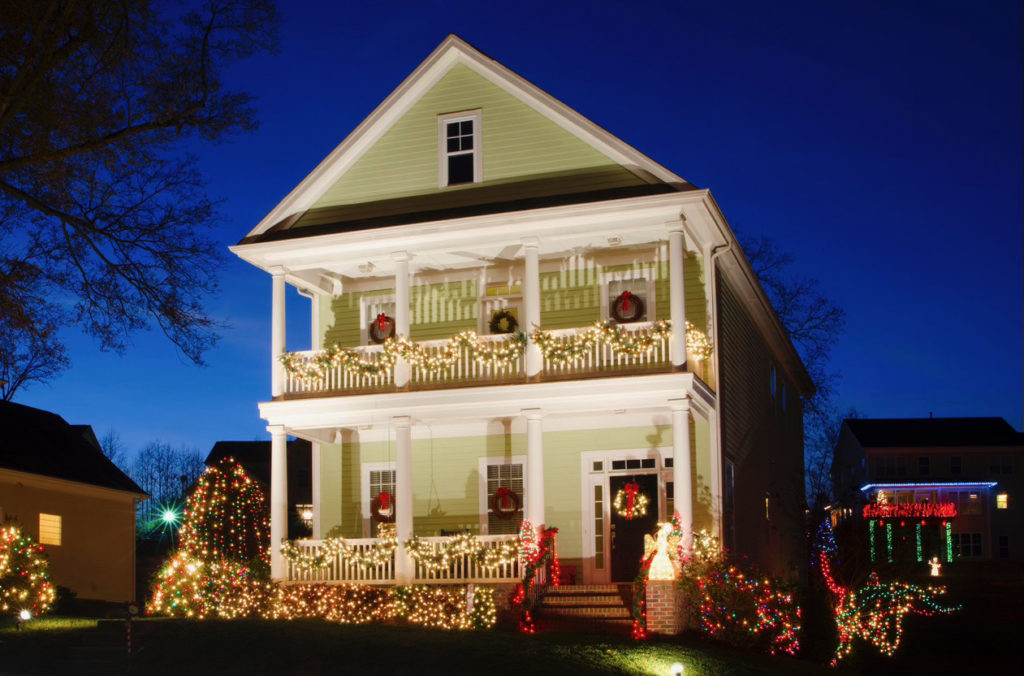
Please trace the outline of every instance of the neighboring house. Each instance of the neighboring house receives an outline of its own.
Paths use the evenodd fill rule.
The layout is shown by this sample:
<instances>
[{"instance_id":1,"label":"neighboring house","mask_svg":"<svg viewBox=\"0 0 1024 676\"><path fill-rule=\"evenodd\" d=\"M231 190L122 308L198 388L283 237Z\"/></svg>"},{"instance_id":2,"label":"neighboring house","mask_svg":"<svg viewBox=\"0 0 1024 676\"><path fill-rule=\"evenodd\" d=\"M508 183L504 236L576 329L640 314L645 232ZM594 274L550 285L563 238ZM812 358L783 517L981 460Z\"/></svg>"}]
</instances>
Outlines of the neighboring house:
<instances>
[{"instance_id":1,"label":"neighboring house","mask_svg":"<svg viewBox=\"0 0 1024 676\"><path fill-rule=\"evenodd\" d=\"M929 418L925 419L852 419L843 421L833 460L834 493L838 506L863 519L874 534L876 560L926 560L938 555L941 560L1024 560L1024 523L1017 503L1024 495L1024 436L1001 418ZM890 552L887 541L894 543Z\"/></svg>"},{"instance_id":2,"label":"neighboring house","mask_svg":"<svg viewBox=\"0 0 1024 676\"><path fill-rule=\"evenodd\" d=\"M90 426L69 424L57 414L9 402L0 402L0 423L7 431L0 445L0 518L15 520L46 549L52 583L71 589L81 599L123 602L135 600L135 503L149 497L104 455Z\"/></svg>"},{"instance_id":3,"label":"neighboring house","mask_svg":"<svg viewBox=\"0 0 1024 676\"><path fill-rule=\"evenodd\" d=\"M296 525L303 524L298 530L308 532L312 522L311 445L309 441L298 439L287 442L287 478L288 516L290 527L288 537L296 537ZM217 441L203 463L207 466L212 466L225 458L233 458L245 469L247 473L261 484L269 503L269 492L271 477L271 443L267 441Z\"/></svg>"},{"instance_id":4,"label":"neighboring house","mask_svg":"<svg viewBox=\"0 0 1024 676\"><path fill-rule=\"evenodd\" d=\"M279 551L287 511L285 441L288 434L313 441L313 537L335 532L349 538L373 538L381 492L393 497L398 541L466 530L496 540L515 537L521 521L559 528L559 555L583 583L633 580L643 552L643 534L676 512L688 533L705 528L768 570L797 578L804 564L802 402L814 386L714 199L461 40L450 35L410 76L231 251L272 275L272 399L258 404L272 438L272 575L296 578ZM285 293L289 284L311 300L313 345L285 363ZM612 506L618 492L633 482L649 500L648 517L626 521ZM376 572L374 580L430 580L400 546L391 568ZM456 359L449 343L460 331L479 334L480 349L500 351L493 361L462 351ZM608 342L574 344L598 322L615 318L623 334L604 331ZM397 354L378 343L391 333L416 345ZM631 350L625 341L651 335L652 351ZM341 581L356 575L333 568L318 579ZM519 356L514 323L529 337Z\"/></svg>"}]
</instances>

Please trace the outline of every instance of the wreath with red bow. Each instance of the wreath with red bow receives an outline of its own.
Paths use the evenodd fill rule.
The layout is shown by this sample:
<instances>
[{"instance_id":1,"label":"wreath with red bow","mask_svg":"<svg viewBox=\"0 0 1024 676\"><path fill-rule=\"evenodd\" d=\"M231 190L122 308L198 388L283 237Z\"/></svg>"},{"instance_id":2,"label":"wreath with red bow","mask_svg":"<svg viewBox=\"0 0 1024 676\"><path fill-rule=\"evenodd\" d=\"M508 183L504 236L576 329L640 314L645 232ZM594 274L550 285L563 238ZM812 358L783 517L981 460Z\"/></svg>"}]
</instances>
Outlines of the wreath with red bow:
<instances>
[{"instance_id":1,"label":"wreath with red bow","mask_svg":"<svg viewBox=\"0 0 1024 676\"><path fill-rule=\"evenodd\" d=\"M625 484L625 486L617 492L614 505L617 514L627 520L631 520L645 516L647 513L647 508L649 501L646 495L641 492L638 482L632 481Z\"/></svg>"},{"instance_id":2,"label":"wreath with red bow","mask_svg":"<svg viewBox=\"0 0 1024 676\"><path fill-rule=\"evenodd\" d=\"M371 512L373 520L379 523L389 523L394 521L395 515L395 508L394 499L392 495L386 491L381 491L373 500L371 504Z\"/></svg>"},{"instance_id":3,"label":"wreath with red bow","mask_svg":"<svg viewBox=\"0 0 1024 676\"><path fill-rule=\"evenodd\" d=\"M612 304L611 313L614 320L620 323L630 323L638 321L644 317L645 311L645 305L643 299L627 290L621 293Z\"/></svg>"},{"instance_id":4,"label":"wreath with red bow","mask_svg":"<svg viewBox=\"0 0 1024 676\"><path fill-rule=\"evenodd\" d=\"M510 519L521 507L521 500L519 495L507 487L499 487L496 492L492 497L490 503L491 508L495 515L503 519Z\"/></svg>"},{"instance_id":5,"label":"wreath with red bow","mask_svg":"<svg viewBox=\"0 0 1024 676\"><path fill-rule=\"evenodd\" d=\"M375 319L369 324L369 337L375 344L382 344L389 338L395 337L395 319L383 313L379 313Z\"/></svg>"}]
</instances>

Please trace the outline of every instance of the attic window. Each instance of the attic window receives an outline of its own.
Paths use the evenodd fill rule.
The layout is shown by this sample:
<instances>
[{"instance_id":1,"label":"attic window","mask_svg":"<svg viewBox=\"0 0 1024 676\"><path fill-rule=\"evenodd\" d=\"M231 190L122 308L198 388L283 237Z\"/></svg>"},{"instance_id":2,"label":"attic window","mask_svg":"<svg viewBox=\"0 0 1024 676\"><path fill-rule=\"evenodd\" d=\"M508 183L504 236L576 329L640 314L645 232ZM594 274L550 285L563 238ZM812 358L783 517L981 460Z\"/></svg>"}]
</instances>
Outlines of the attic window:
<instances>
[{"instance_id":1,"label":"attic window","mask_svg":"<svg viewBox=\"0 0 1024 676\"><path fill-rule=\"evenodd\" d=\"M458 113L439 117L440 187L444 187L477 183L481 181L480 125L481 119L480 110L467 113Z\"/></svg>"}]
</instances>

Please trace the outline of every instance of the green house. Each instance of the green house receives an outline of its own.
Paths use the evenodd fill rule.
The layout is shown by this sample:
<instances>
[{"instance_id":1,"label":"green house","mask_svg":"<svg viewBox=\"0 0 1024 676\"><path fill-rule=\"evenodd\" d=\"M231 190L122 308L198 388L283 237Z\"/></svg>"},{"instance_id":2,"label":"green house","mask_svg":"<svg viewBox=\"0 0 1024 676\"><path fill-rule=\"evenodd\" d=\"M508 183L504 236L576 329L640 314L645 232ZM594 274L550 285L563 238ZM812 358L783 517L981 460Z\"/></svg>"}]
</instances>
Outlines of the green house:
<instances>
[{"instance_id":1,"label":"green house","mask_svg":"<svg viewBox=\"0 0 1024 676\"><path fill-rule=\"evenodd\" d=\"M705 530L770 571L796 577L803 557L802 400L814 387L714 199L455 36L450 36L231 251L271 275L273 292L272 392L258 405L272 438L272 573L278 580L376 583L515 581L518 569L458 565L441 572L421 567L403 544L416 535L425 543L468 531L491 548L517 536L522 525L558 527L559 554L567 577L585 585L633 580L643 553L643 538L661 522L678 515L686 540ZM353 548L373 548L387 523L394 523L398 544L391 558L372 569L350 565L341 554L319 570L299 569L277 544L287 537L285 441L289 436L310 440L313 448L313 538L297 546L314 553L338 537ZM285 294L289 284L309 299L314 342L308 351L285 354Z\"/></svg>"}]
</instances>

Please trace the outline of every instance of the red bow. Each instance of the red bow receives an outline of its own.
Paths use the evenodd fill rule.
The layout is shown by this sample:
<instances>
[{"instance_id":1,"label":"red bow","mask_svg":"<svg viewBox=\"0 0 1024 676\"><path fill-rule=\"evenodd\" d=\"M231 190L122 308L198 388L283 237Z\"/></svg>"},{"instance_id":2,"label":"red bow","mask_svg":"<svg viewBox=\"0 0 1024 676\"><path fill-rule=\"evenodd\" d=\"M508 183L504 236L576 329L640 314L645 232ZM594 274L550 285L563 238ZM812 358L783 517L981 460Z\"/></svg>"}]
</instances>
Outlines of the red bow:
<instances>
[{"instance_id":1,"label":"red bow","mask_svg":"<svg viewBox=\"0 0 1024 676\"><path fill-rule=\"evenodd\" d=\"M507 509L512 506L511 495L511 490L507 487L499 487L496 492L497 504L503 509Z\"/></svg>"},{"instance_id":2,"label":"red bow","mask_svg":"<svg viewBox=\"0 0 1024 676\"><path fill-rule=\"evenodd\" d=\"M632 296L631 292L627 290L627 291L622 292L621 296L620 296L623 301L622 308L623 311L628 312L629 310L629 301Z\"/></svg>"},{"instance_id":3,"label":"red bow","mask_svg":"<svg viewBox=\"0 0 1024 676\"><path fill-rule=\"evenodd\" d=\"M634 511L636 495L638 494L640 489L638 484L635 482L629 482L623 487L627 495L627 500L626 513L631 515Z\"/></svg>"},{"instance_id":4,"label":"red bow","mask_svg":"<svg viewBox=\"0 0 1024 676\"><path fill-rule=\"evenodd\" d=\"M385 332L388 318L385 313L378 313L376 320L378 327L381 332Z\"/></svg>"},{"instance_id":5,"label":"red bow","mask_svg":"<svg viewBox=\"0 0 1024 676\"><path fill-rule=\"evenodd\" d=\"M379 509L382 511L387 510L392 499L389 493L383 490L378 496L379 503L380 505Z\"/></svg>"}]
</instances>

